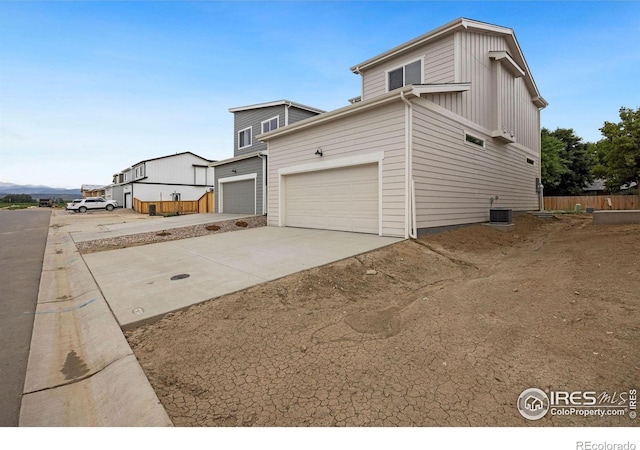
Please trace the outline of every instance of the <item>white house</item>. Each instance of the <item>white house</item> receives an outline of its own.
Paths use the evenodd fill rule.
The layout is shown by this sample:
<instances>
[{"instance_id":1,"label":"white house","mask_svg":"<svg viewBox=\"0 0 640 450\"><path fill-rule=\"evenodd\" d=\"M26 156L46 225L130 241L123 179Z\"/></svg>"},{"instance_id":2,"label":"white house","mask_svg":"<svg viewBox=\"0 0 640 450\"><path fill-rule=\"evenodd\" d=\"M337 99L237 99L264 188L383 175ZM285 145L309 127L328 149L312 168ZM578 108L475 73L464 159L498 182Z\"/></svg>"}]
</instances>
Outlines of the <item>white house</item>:
<instances>
[{"instance_id":1,"label":"white house","mask_svg":"<svg viewBox=\"0 0 640 450\"><path fill-rule=\"evenodd\" d=\"M540 178L540 110L548 104L540 95L512 29L461 18L352 67L352 72L362 77L362 94L344 108L321 114L257 137L268 144L268 225L273 226L294 226L371 233L388 236L411 237L443 227L488 221L490 205L497 195L494 205L518 211L538 210L540 197L537 192Z\"/></svg>"},{"instance_id":2,"label":"white house","mask_svg":"<svg viewBox=\"0 0 640 450\"><path fill-rule=\"evenodd\" d=\"M212 190L214 185L213 169L208 166L212 161L190 152L185 152L141 161L113 175L113 183L106 187L105 195L107 199L115 200L126 208L133 208L135 199L143 202L173 200L199 200L207 191Z\"/></svg>"}]
</instances>

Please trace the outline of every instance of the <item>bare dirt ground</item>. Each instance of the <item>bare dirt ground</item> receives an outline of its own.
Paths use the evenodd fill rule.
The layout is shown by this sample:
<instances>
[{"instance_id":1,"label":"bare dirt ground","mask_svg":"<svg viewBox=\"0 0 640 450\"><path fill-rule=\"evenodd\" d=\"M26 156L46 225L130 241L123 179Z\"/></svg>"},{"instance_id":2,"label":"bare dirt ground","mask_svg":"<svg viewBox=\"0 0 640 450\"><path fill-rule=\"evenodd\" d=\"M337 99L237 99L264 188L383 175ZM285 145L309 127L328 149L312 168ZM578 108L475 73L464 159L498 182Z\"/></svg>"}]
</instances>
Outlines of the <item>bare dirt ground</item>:
<instances>
[{"instance_id":1,"label":"bare dirt ground","mask_svg":"<svg viewBox=\"0 0 640 450\"><path fill-rule=\"evenodd\" d=\"M203 303L127 333L128 340L174 424L178 426L638 426L640 419L613 417L546 416L537 422L524 419L516 408L517 397L527 388L619 392L640 387L640 225L593 226L589 215L566 215L552 220L523 215L515 218L516 226L507 231L476 225L398 244Z\"/></svg>"}]
</instances>

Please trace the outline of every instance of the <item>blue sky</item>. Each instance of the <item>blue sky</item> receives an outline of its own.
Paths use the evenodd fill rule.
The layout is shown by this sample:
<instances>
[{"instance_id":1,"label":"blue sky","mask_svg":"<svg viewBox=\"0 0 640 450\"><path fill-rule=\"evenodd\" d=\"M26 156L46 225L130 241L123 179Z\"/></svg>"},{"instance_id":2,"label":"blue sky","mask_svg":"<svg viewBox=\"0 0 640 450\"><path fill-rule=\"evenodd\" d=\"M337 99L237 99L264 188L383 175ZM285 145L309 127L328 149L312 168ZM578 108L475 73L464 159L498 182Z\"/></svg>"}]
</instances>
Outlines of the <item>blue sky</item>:
<instances>
[{"instance_id":1,"label":"blue sky","mask_svg":"<svg viewBox=\"0 0 640 450\"><path fill-rule=\"evenodd\" d=\"M383 1L180 2L162 1L41 1L0 1L0 181L77 188L82 184L109 184L112 174L141 160L188 150L215 161L233 156L233 117L228 108L284 98L330 111L348 104L347 99L360 94L360 78L349 71L351 66L457 18L464 17L513 28L541 94L551 104L542 113L542 126L572 128L586 141L598 141L603 121L617 121L619 107L640 107L640 2L615 2Z\"/></svg>"}]
</instances>

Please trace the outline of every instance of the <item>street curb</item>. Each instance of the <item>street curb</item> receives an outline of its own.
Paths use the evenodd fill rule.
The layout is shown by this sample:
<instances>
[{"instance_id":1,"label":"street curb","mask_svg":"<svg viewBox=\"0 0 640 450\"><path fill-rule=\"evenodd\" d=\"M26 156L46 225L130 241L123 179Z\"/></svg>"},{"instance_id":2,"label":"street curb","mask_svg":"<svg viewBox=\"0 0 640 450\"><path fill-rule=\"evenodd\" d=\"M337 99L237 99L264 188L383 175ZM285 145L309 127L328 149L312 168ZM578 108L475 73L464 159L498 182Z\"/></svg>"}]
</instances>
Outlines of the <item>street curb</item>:
<instances>
[{"instance_id":1,"label":"street curb","mask_svg":"<svg viewBox=\"0 0 640 450\"><path fill-rule=\"evenodd\" d=\"M69 234L60 230L51 215L38 297L19 421L19 426L100 426L111 427L134 426L172 426L172 423L136 359L100 290Z\"/></svg>"}]
</instances>

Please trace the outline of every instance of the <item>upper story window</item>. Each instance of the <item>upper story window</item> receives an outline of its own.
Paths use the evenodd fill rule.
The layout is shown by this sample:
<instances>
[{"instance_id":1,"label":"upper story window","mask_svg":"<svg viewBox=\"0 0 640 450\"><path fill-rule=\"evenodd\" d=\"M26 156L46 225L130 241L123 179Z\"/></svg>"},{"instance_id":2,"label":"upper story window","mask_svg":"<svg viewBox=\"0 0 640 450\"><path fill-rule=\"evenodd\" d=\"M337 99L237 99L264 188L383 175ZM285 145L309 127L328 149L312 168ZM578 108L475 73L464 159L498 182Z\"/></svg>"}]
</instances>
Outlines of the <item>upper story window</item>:
<instances>
[{"instance_id":1,"label":"upper story window","mask_svg":"<svg viewBox=\"0 0 640 450\"><path fill-rule=\"evenodd\" d=\"M267 132L275 130L279 128L279 117L277 116L262 122L262 133L267 133Z\"/></svg>"},{"instance_id":2,"label":"upper story window","mask_svg":"<svg viewBox=\"0 0 640 450\"><path fill-rule=\"evenodd\" d=\"M252 145L252 129L253 128L249 127L238 132L238 148L242 148L249 147Z\"/></svg>"},{"instance_id":3,"label":"upper story window","mask_svg":"<svg viewBox=\"0 0 640 450\"><path fill-rule=\"evenodd\" d=\"M389 91L405 86L413 84L422 84L422 60L418 60L387 72L387 87Z\"/></svg>"}]
</instances>

